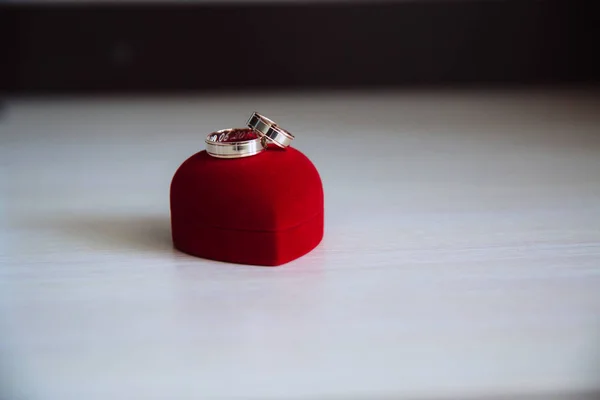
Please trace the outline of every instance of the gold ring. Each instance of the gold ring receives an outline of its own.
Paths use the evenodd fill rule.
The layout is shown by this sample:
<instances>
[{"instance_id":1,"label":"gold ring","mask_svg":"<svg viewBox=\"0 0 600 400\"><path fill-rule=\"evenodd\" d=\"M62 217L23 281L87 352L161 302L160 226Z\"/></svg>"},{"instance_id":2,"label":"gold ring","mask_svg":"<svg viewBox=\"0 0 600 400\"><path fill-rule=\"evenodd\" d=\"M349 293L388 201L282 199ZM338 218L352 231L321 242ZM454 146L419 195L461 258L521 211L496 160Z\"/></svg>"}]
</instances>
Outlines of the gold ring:
<instances>
[{"instance_id":1,"label":"gold ring","mask_svg":"<svg viewBox=\"0 0 600 400\"><path fill-rule=\"evenodd\" d=\"M282 148L287 148L295 137L291 133L281 128L272 120L256 112L254 112L249 119L246 125L258 134L258 135L266 137L269 141Z\"/></svg>"},{"instance_id":2,"label":"gold ring","mask_svg":"<svg viewBox=\"0 0 600 400\"><path fill-rule=\"evenodd\" d=\"M208 135L205 141L206 145L206 152L213 157L222 158L238 158L256 155L264 151L267 148L265 139L252 130L245 128L235 128L231 129L225 129L214 132Z\"/></svg>"}]
</instances>

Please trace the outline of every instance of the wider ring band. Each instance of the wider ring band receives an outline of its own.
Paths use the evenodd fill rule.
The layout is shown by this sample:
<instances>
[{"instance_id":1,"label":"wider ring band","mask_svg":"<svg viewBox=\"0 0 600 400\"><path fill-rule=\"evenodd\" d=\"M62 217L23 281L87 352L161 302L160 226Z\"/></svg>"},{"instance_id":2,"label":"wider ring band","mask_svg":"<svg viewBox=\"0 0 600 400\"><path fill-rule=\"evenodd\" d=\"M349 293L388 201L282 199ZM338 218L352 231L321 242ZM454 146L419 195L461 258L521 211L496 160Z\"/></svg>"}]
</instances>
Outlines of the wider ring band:
<instances>
[{"instance_id":1,"label":"wider ring band","mask_svg":"<svg viewBox=\"0 0 600 400\"><path fill-rule=\"evenodd\" d=\"M260 136L247 140L242 139L252 132L252 136L257 136L251 131L244 128L235 128L233 129L225 129L209 134L205 140L206 146L206 152L213 157L222 158L238 158L256 155L264 151L266 147L266 143L264 138Z\"/></svg>"},{"instance_id":2,"label":"wider ring band","mask_svg":"<svg viewBox=\"0 0 600 400\"><path fill-rule=\"evenodd\" d=\"M264 116L256 112L254 112L249 119L247 123L247 126L262 136L266 137L269 141L282 148L287 148L295 137L291 133L279 127L275 122Z\"/></svg>"}]
</instances>

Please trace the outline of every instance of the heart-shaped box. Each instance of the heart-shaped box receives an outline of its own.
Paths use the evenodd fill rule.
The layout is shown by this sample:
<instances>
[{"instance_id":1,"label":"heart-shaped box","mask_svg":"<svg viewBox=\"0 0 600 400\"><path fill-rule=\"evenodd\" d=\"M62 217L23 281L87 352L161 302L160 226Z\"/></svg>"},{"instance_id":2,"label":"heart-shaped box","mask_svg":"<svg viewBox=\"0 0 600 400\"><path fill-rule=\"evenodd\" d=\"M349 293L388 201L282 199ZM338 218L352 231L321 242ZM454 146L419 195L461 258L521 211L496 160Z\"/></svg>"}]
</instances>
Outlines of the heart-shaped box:
<instances>
[{"instance_id":1,"label":"heart-shaped box","mask_svg":"<svg viewBox=\"0 0 600 400\"><path fill-rule=\"evenodd\" d=\"M285 264L306 254L316 247L322 239L324 227L324 200L322 183L317 170L310 160L299 151L293 148L282 149L271 148L255 156L230 159L215 158L202 151L189 158L179 167L172 180L170 193L172 236L175 247L183 252L199 257L234 263L270 266Z\"/></svg>"}]
</instances>

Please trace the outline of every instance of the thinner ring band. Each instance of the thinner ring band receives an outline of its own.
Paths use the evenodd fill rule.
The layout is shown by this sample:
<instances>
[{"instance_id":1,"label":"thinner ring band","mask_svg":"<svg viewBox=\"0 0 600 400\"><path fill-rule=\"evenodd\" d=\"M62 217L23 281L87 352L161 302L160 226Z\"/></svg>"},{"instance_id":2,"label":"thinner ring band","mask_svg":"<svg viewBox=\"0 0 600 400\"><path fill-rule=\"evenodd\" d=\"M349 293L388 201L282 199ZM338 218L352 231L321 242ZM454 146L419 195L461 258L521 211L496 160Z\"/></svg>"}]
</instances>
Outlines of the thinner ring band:
<instances>
[{"instance_id":1,"label":"thinner ring band","mask_svg":"<svg viewBox=\"0 0 600 400\"><path fill-rule=\"evenodd\" d=\"M264 116L256 112L254 112L249 119L247 123L247 126L260 135L266 137L269 141L282 148L287 148L295 137L291 133L279 127L275 122Z\"/></svg>"},{"instance_id":2,"label":"thinner ring band","mask_svg":"<svg viewBox=\"0 0 600 400\"><path fill-rule=\"evenodd\" d=\"M213 157L222 158L238 158L256 155L264 151L266 147L266 143L265 139L249 129L243 128L236 128L232 129L225 129L209 134L205 140L206 146L206 152Z\"/></svg>"}]
</instances>

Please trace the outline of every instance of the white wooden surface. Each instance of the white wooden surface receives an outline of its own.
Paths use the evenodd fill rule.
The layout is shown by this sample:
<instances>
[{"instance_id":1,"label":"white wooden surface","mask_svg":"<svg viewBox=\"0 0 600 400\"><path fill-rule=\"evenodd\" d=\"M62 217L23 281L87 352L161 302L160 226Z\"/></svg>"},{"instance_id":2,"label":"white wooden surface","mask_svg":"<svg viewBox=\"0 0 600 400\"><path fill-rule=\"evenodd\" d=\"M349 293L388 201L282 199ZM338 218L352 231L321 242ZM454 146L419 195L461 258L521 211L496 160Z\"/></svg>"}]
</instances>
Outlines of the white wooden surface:
<instances>
[{"instance_id":1,"label":"white wooden surface","mask_svg":"<svg viewBox=\"0 0 600 400\"><path fill-rule=\"evenodd\" d=\"M511 397L578 398L600 387L600 97L579 90L550 92L440 92L231 96L148 99L11 99L5 104L0 120L0 399L120 399L329 399ZM322 173L326 194L326 239L313 253L281 268L265 268L226 264L194 258L171 249L168 201L169 180L179 164L202 147L205 134L215 129L242 125L255 108L277 120L298 135L294 145L310 157Z\"/></svg>"}]
</instances>

